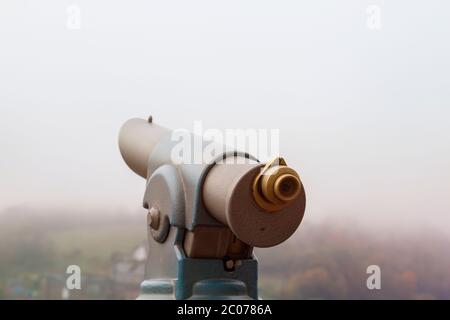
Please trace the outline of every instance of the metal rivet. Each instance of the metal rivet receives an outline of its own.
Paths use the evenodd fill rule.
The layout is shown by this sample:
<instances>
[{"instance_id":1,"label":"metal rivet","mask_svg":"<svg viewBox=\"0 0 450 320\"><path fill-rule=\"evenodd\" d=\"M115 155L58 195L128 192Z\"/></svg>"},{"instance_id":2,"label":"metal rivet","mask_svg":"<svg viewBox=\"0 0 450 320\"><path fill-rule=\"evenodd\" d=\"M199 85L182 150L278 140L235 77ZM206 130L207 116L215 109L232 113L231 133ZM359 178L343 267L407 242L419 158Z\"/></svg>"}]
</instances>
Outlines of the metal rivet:
<instances>
[{"instance_id":1,"label":"metal rivet","mask_svg":"<svg viewBox=\"0 0 450 320\"><path fill-rule=\"evenodd\" d=\"M233 260L228 260L225 262L225 266L226 270L230 271L234 270L235 264Z\"/></svg>"}]
</instances>

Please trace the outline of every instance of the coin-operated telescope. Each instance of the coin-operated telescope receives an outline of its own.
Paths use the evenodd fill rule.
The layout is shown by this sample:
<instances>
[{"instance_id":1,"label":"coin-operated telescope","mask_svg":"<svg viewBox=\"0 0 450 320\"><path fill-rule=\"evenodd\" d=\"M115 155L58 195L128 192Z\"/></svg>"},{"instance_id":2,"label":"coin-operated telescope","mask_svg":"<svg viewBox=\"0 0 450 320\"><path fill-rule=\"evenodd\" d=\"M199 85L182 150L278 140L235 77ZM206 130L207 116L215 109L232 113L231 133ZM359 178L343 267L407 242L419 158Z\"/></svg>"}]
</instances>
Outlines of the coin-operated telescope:
<instances>
[{"instance_id":1,"label":"coin-operated telescope","mask_svg":"<svg viewBox=\"0 0 450 320\"><path fill-rule=\"evenodd\" d=\"M170 130L154 124L151 117L147 120L132 119L125 123L120 132L119 145L123 159L134 172L147 180L143 206L147 209L148 253L145 279L142 283L139 299L258 299L257 278L257 261L253 253L253 247L267 248L277 245L289 238L301 223L305 209L305 192L298 173L287 165L281 157L263 165L251 155L233 150L211 148L211 143L201 143L201 148L194 146L201 138L190 134L184 137L184 152L201 161L180 161L180 139ZM199 153L208 153L211 157L206 160L204 156L197 157ZM222 152L209 152L212 150L225 150Z\"/></svg>"}]
</instances>

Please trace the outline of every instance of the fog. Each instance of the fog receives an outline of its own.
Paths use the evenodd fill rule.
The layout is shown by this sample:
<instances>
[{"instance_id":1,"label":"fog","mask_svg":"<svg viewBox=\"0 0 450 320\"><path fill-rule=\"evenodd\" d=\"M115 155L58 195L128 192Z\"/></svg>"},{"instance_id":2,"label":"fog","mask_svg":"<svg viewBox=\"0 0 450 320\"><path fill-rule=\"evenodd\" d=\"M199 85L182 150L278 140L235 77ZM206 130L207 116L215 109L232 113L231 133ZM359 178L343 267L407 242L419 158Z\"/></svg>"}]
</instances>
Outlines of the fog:
<instances>
[{"instance_id":1,"label":"fog","mask_svg":"<svg viewBox=\"0 0 450 320\"><path fill-rule=\"evenodd\" d=\"M19 206L38 208L67 207L109 212L140 210L145 181L132 173L123 162L117 147L117 135L122 123L131 118L153 116L156 123L172 128L192 128L194 120L202 120L205 128L245 128L280 129L281 154L302 176L308 199L305 219L312 221L341 216L365 222L405 228L425 224L450 231L450 43L448 39L450 5L445 1L286 1L235 0L229 1L86 1L36 1L10 0L0 2L0 211ZM369 4L380 8L380 27L374 30L367 26ZM79 11L79 19L73 22L74 8Z\"/></svg>"}]
</instances>

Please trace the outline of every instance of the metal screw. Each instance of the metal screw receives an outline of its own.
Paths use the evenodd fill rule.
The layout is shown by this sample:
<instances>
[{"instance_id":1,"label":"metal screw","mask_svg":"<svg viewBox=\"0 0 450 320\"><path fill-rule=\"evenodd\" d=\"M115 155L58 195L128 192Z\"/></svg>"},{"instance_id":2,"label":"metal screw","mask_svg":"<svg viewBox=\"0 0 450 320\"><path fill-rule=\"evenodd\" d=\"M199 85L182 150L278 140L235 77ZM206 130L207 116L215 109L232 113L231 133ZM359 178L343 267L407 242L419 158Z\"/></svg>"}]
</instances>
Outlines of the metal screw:
<instances>
[{"instance_id":1,"label":"metal screw","mask_svg":"<svg viewBox=\"0 0 450 320\"><path fill-rule=\"evenodd\" d=\"M228 271L233 271L235 267L235 262L232 260L229 260L225 261L225 269Z\"/></svg>"}]
</instances>

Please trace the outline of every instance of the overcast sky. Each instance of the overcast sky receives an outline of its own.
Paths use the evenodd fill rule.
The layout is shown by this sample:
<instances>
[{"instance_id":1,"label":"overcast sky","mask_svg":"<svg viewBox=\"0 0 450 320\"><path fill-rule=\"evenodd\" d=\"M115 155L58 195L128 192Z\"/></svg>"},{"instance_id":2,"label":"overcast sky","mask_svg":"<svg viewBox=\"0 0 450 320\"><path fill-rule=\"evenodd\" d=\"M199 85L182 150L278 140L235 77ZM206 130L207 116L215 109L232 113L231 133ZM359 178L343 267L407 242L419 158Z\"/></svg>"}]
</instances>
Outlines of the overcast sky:
<instances>
[{"instance_id":1,"label":"overcast sky","mask_svg":"<svg viewBox=\"0 0 450 320\"><path fill-rule=\"evenodd\" d=\"M123 122L132 117L154 116L155 122L171 128L192 128L194 120L202 120L206 128L280 128L281 154L301 173L308 195L307 216L311 221L328 216L349 215L359 219L402 225L428 223L450 229L450 6L448 1L336 1L260 0L196 1L111 1L9 0L0 2L0 210L15 206L44 207L66 206L112 210L139 209L145 182L125 167L117 147L117 134ZM371 24L374 10L380 10L380 23Z\"/></svg>"}]
</instances>

